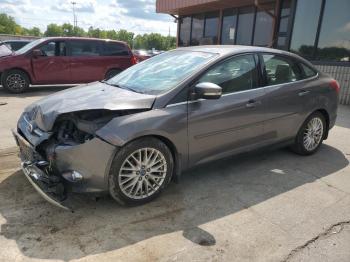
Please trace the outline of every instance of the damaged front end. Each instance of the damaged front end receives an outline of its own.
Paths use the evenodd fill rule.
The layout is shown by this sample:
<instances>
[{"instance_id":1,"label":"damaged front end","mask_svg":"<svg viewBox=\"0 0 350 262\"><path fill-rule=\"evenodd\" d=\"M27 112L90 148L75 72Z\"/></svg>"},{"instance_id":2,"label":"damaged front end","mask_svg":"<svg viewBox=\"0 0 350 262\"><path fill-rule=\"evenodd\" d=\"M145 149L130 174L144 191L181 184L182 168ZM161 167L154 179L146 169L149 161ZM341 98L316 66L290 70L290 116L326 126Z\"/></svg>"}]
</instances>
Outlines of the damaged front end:
<instances>
[{"instance_id":1,"label":"damaged front end","mask_svg":"<svg viewBox=\"0 0 350 262\"><path fill-rule=\"evenodd\" d=\"M108 143L94 134L113 118L143 111L139 109L114 111L103 109L99 109L66 113L58 116L55 121L51 130L47 132L42 130L37 123L37 113L34 117L30 112L25 112L19 120L17 130L12 131L20 150L20 154L23 172L34 187L43 197L51 203L67 210L72 208L67 206L67 196L69 192L90 193L104 192L108 190L108 175L111 163L116 152L117 147Z\"/></svg>"}]
</instances>

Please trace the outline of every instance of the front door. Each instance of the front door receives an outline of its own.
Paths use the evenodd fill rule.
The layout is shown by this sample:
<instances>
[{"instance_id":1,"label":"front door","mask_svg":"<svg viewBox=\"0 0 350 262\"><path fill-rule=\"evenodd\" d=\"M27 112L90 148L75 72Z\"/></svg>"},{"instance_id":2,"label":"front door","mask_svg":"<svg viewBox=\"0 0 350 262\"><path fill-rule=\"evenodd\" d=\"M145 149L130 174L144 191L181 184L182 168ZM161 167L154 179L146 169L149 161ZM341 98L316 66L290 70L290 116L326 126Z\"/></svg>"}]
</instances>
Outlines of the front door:
<instances>
[{"instance_id":1,"label":"front door","mask_svg":"<svg viewBox=\"0 0 350 262\"><path fill-rule=\"evenodd\" d=\"M32 64L34 75L35 75L36 83L41 84L67 84L71 83L70 64L69 57L66 56L66 43L63 41L52 41L45 43L38 48L42 51L42 56L32 57Z\"/></svg>"},{"instance_id":2,"label":"front door","mask_svg":"<svg viewBox=\"0 0 350 262\"><path fill-rule=\"evenodd\" d=\"M262 102L264 95L264 89L258 87L257 56L252 54L246 54L237 56L230 58L219 64L215 65L200 77L197 83L204 82L209 82L214 83L222 87L223 93L222 97L216 100L204 100L202 99L189 102L188 110L189 146L190 166L201 163L231 154L253 148L263 143L266 139L264 132L264 116L263 111L265 106Z\"/></svg>"}]
</instances>

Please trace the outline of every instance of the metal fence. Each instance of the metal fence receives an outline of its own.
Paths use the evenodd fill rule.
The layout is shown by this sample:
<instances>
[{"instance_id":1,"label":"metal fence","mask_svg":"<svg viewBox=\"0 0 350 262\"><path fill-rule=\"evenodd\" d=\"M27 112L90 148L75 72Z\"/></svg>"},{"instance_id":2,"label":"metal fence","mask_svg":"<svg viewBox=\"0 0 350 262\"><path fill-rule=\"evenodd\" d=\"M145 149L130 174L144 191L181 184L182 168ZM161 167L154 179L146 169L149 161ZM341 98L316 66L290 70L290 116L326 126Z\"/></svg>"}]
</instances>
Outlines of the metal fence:
<instances>
[{"instance_id":1,"label":"metal fence","mask_svg":"<svg viewBox=\"0 0 350 262\"><path fill-rule=\"evenodd\" d=\"M330 75L338 81L341 87L340 96L340 104L349 105L350 105L350 66L346 66L326 65L316 65L317 68L321 71L325 73Z\"/></svg>"},{"instance_id":2,"label":"metal fence","mask_svg":"<svg viewBox=\"0 0 350 262\"><path fill-rule=\"evenodd\" d=\"M0 41L15 40L35 40L40 38L41 37L29 36L14 35L6 34L0 34Z\"/></svg>"}]
</instances>

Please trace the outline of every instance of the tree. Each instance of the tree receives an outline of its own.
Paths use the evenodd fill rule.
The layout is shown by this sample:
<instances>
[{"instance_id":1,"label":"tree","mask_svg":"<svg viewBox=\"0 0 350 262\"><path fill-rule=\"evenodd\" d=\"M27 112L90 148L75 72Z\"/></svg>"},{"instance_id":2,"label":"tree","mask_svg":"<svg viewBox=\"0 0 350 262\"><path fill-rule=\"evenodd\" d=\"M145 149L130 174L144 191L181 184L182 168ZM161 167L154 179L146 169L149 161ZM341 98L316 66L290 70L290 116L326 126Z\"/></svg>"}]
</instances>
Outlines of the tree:
<instances>
[{"instance_id":1,"label":"tree","mask_svg":"<svg viewBox=\"0 0 350 262\"><path fill-rule=\"evenodd\" d=\"M85 36L97 38L118 40L126 42L131 47L135 49L145 49L149 50L153 48L160 50L168 50L176 47L176 38L171 36L163 36L157 33L153 33L141 35L137 35L124 29L120 29L119 31L111 30L104 30L97 28L90 27L87 32L82 27L75 27L68 23L66 23L59 25L53 23L48 25L44 34L46 36L52 37L59 36ZM16 23L13 17L0 13L0 33L7 34L38 36L43 36L43 34L38 27L28 28L22 27Z\"/></svg>"},{"instance_id":2,"label":"tree","mask_svg":"<svg viewBox=\"0 0 350 262\"><path fill-rule=\"evenodd\" d=\"M51 37L56 36L61 36L63 35L63 31L62 27L56 24L50 24L47 26L47 30L45 32L45 36Z\"/></svg>"},{"instance_id":3,"label":"tree","mask_svg":"<svg viewBox=\"0 0 350 262\"><path fill-rule=\"evenodd\" d=\"M117 38L116 38L117 40L127 42L129 46L132 46L133 42L134 34L135 33L129 32L126 30L122 29L117 32Z\"/></svg>"},{"instance_id":4,"label":"tree","mask_svg":"<svg viewBox=\"0 0 350 262\"><path fill-rule=\"evenodd\" d=\"M18 25L15 21L14 18L3 13L0 13L0 33L5 34L16 34L16 28L18 32Z\"/></svg>"}]
</instances>

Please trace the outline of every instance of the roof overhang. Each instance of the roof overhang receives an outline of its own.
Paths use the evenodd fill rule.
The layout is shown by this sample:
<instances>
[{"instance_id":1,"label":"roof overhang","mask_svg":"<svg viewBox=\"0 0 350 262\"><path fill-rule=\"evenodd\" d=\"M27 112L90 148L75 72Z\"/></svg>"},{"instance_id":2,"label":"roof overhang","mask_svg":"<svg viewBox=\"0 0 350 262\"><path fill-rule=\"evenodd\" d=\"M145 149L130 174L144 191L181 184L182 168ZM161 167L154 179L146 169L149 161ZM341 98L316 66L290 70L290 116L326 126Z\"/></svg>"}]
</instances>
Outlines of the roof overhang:
<instances>
[{"instance_id":1,"label":"roof overhang","mask_svg":"<svg viewBox=\"0 0 350 262\"><path fill-rule=\"evenodd\" d=\"M203 12L213 11L226 8L238 7L243 6L253 5L258 3L271 2L271 0L212 0L156 0L156 9L157 13L165 13L175 15L183 15L192 14L196 13Z\"/></svg>"}]
</instances>

